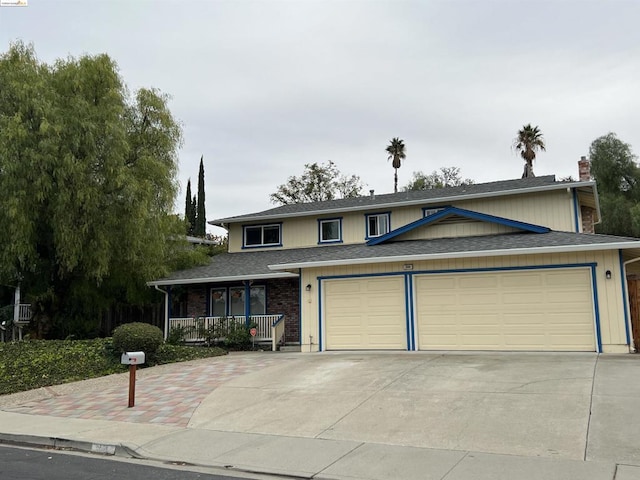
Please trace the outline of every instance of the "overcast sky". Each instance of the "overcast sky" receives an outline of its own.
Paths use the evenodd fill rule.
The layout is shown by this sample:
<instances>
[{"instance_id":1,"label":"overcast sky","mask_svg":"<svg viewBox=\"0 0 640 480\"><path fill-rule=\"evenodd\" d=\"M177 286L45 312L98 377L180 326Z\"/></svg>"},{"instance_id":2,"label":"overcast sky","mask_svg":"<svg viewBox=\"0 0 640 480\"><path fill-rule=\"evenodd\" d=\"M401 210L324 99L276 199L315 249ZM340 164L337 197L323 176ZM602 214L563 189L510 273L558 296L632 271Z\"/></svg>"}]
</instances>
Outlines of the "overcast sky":
<instances>
[{"instance_id":1,"label":"overcast sky","mask_svg":"<svg viewBox=\"0 0 640 480\"><path fill-rule=\"evenodd\" d=\"M577 176L577 162L595 138L612 131L640 153L640 1L483 1L479 0L419 1L313 1L77 0L28 0L28 7L0 7L0 51L6 51L10 42L19 39L33 44L40 59L47 62L69 55L108 53L117 63L128 88L155 87L172 96L170 109L184 127L184 145L180 153L178 212L183 213L186 182L190 177L196 190L199 158L204 154L206 179L206 208L208 220L272 208L268 196L291 175L301 175L305 163L334 161L343 173L359 175L369 188L383 194L393 191L393 170L384 149L396 135L406 143L407 159L399 171L399 186L405 185L417 169L428 173L444 166L460 166L463 175L479 182L521 177L523 162L510 147L518 130L527 122L541 127L548 150L538 155L534 168L535 175Z\"/></svg>"}]
</instances>

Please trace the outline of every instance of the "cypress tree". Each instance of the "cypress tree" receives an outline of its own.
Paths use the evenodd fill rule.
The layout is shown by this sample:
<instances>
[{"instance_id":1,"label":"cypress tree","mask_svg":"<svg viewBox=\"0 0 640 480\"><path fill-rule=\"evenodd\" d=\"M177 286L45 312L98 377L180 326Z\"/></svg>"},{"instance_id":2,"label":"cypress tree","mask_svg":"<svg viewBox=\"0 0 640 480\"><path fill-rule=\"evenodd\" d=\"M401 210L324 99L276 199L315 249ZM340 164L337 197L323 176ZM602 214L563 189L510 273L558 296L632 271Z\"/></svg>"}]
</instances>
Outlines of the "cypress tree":
<instances>
[{"instance_id":1,"label":"cypress tree","mask_svg":"<svg viewBox=\"0 0 640 480\"><path fill-rule=\"evenodd\" d=\"M195 236L204 237L206 233L206 224L205 201L205 190L204 175L203 156L201 156L199 171L198 182L197 207L196 219Z\"/></svg>"},{"instance_id":2,"label":"cypress tree","mask_svg":"<svg viewBox=\"0 0 640 480\"><path fill-rule=\"evenodd\" d=\"M191 189L190 178L187 184L185 204L185 219L187 223L186 227L186 231L187 235L193 235L194 231L193 211L194 207L192 201Z\"/></svg>"},{"instance_id":3,"label":"cypress tree","mask_svg":"<svg viewBox=\"0 0 640 480\"><path fill-rule=\"evenodd\" d=\"M192 228L191 234L193 235L197 235L196 230L197 220L196 215L197 217L197 203L196 196L194 195L191 202L190 219L189 218L190 223L193 227Z\"/></svg>"}]
</instances>

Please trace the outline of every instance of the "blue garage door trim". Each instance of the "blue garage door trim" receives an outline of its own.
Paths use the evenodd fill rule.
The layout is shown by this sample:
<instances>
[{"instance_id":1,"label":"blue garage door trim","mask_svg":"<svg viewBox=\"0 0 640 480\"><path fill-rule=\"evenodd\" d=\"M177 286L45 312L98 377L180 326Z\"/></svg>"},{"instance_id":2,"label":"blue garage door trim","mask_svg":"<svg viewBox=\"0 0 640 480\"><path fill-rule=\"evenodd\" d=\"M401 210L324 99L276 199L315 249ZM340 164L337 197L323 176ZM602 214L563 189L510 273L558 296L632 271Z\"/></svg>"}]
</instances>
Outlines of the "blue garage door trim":
<instances>
[{"instance_id":1,"label":"blue garage door trim","mask_svg":"<svg viewBox=\"0 0 640 480\"><path fill-rule=\"evenodd\" d=\"M401 275L405 277L405 301L407 336L407 349L414 352L417 348L415 337L415 304L413 296L413 276L417 275L434 274L467 273L534 270L578 268L590 268L591 273L596 342L598 354L602 352L599 306L597 290L596 271L597 263L566 264L541 265L533 266L499 267L476 268L462 269L449 269L414 271L410 273L403 272L348 275L322 276L317 277L318 281L318 301L319 351L324 351L324 339L322 334L324 321L323 315L322 290L324 280L372 277L395 276Z\"/></svg>"}]
</instances>

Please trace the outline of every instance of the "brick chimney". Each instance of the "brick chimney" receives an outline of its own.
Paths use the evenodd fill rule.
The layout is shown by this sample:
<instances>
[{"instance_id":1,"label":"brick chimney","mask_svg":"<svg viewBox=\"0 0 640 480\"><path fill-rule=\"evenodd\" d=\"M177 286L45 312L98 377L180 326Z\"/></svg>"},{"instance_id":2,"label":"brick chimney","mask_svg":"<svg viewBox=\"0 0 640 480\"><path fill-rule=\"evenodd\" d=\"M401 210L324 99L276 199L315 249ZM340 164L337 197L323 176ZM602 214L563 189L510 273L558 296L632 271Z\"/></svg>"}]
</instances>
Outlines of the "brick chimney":
<instances>
[{"instance_id":1,"label":"brick chimney","mask_svg":"<svg viewBox=\"0 0 640 480\"><path fill-rule=\"evenodd\" d=\"M580 209L581 210L582 230L583 233L594 233L594 225L595 209L582 205ZM579 171L579 181L587 181L591 180L590 169L590 162L586 156L582 156L578 163Z\"/></svg>"},{"instance_id":2,"label":"brick chimney","mask_svg":"<svg viewBox=\"0 0 640 480\"><path fill-rule=\"evenodd\" d=\"M591 180L590 169L590 162L586 156L582 156L578 163L579 171L579 181L587 181Z\"/></svg>"}]
</instances>

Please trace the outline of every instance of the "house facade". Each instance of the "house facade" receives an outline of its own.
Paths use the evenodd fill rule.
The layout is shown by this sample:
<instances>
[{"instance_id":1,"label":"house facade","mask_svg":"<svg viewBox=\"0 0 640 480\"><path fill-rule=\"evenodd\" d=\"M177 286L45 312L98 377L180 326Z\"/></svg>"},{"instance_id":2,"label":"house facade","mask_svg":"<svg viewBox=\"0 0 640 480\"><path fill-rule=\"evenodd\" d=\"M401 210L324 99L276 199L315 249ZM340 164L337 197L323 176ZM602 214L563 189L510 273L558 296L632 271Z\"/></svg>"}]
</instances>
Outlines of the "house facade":
<instances>
[{"instance_id":1,"label":"house facade","mask_svg":"<svg viewBox=\"0 0 640 480\"><path fill-rule=\"evenodd\" d=\"M593 234L600 215L596 184L589 179L587 160L579 162L581 178L577 181L556 181L554 176L509 180L449 188L378 195L303 204L287 205L251 214L214 220L209 223L228 229L229 252L212 258L210 265L178 272L149 284L167 293L167 328L199 317L206 319L232 318L257 324L260 339L299 346L302 352L345 350L477 350L629 352L634 346L626 277L640 273L640 239Z\"/></svg>"}]
</instances>

